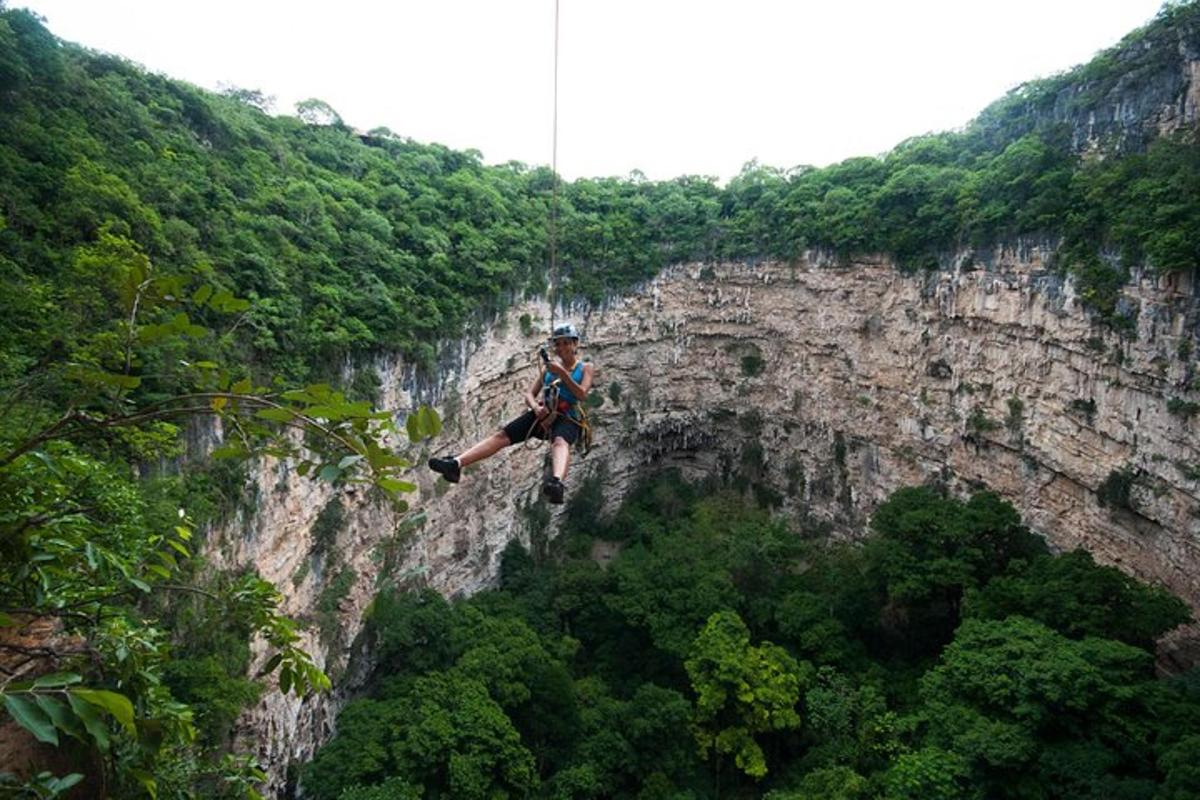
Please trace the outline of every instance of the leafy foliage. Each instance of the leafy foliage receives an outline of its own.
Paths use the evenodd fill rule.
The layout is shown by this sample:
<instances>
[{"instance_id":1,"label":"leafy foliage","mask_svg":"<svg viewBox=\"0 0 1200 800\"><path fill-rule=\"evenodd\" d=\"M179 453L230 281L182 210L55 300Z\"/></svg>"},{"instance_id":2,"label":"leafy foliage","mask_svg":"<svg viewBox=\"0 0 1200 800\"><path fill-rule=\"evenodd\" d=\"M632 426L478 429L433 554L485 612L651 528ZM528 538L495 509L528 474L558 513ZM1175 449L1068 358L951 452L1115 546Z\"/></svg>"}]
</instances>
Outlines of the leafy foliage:
<instances>
[{"instance_id":1,"label":"leafy foliage","mask_svg":"<svg viewBox=\"0 0 1200 800\"><path fill-rule=\"evenodd\" d=\"M692 646L691 655L685 665L697 696L696 705L697 739L703 753L733 754L737 767L751 777L760 778L767 774L765 755L753 736L765 732L798 728L801 720L795 709L802 688L800 667L786 651L768 643L756 647L750 645L749 631L737 615L730 612L719 612L710 618Z\"/></svg>"},{"instance_id":2,"label":"leafy foliage","mask_svg":"<svg viewBox=\"0 0 1200 800\"><path fill-rule=\"evenodd\" d=\"M478 154L416 143L381 129L358 137L324 101L307 100L293 117L268 117L269 99L250 89L211 94L56 40L33 14L0 6L0 518L0 647L21 662L0 680L5 714L46 744L78 743L80 763L116 795L253 796L261 773L252 761L219 752L234 715L260 691L247 674L247 641L258 636L274 652L263 672L298 696L327 686L270 585L253 574L204 575L193 556L202 530L244 495L242 462L263 455L289 460L303 478L370 484L402 505L407 464L393 453L394 417L370 409L369 356L385 351L434 368L437 340L522 292L547 289L545 223L554 175L522 164L484 167ZM1051 796L1188 796L1194 789L1196 693L1187 684L1150 681L1141 651L1184 612L1164 596L1123 584L1090 563L1046 557L1005 504L985 495L963 504L925 492L900 493L881 509L867 548L800 551L787 529L738 501L668 480L644 486L611 525L586 531L578 511L576 541L599 532L627 548L609 571L567 555L510 562L504 589L466 604L383 594L371 620L380 657L379 698L348 707L338 737L305 777L315 796L694 796L751 789L736 771L707 775L686 724L697 720L728 743L766 790L806 795L964 796L981 787L999 797L1037 774ZM782 170L751 163L724 188L707 178L578 180L562 187L560 292L593 299L650 277L666 264L720 259L797 258L806 250L891 253L903 269L936 268L946 252L1035 234L1059 239L1058 265L1074 276L1078 296L1104 320L1126 330L1134 321L1121 289L1133 269L1194 270L1200 254L1200 148L1182 137L1084 162L1061 124L1115 89L1169 71L1200 5L1169 4L1155 23L1076 72L1020 87L960 132L914 138L882 157ZM1020 696L1034 708L1072 699L1066 731L999 709L958 673L958 636L1030 668L1078 676L1080 696L1051 681ZM771 690L698 713L687 657L710 698L726 664ZM198 417L218 418L225 437L214 465L179 467L187 426ZM55 797L83 778L38 773L14 791ZM442 422L426 408L403 421L410 440L436 435ZM784 707L803 659L821 668L793 706L799 729ZM52 637L37 653L17 637L36 621L50 624ZM1101 493L1120 506L1133 486L1123 479ZM1186 423L1194 410L1180 397L1168 408ZM1037 582L1074 588L1046 599ZM218 636L203 623L219 615L228 626ZM937 718L937 702L970 724ZM763 726L754 709L776 701ZM334 388L349 373L355 389Z\"/></svg>"},{"instance_id":3,"label":"leafy foliage","mask_svg":"<svg viewBox=\"0 0 1200 800\"><path fill-rule=\"evenodd\" d=\"M1184 797L1193 785L1200 689L1196 673L1165 680L1154 677L1153 639L1188 616L1181 602L1078 553L1053 556L1025 530L1013 508L986 492L962 502L923 487L898 491L874 515L875 535L860 547L805 544L747 501L666 475L644 483L612 521L594 520L592 535L620 535L620 553L606 569L588 559L591 548L564 543L539 562L514 543L505 550L501 588L450 604L430 591L380 594L370 624L376 665L367 697L353 701L338 721L338 734L303 772L302 787L317 798L344 798L391 782L427 797L461 796L484 785L470 731L489 744L489 790L497 796L628 798L762 796L776 800L902 798ZM461 763L471 782L448 788L452 773L403 756L428 739L440 747L421 756L431 764ZM427 725L431 719L456 721L443 727L432 739Z\"/></svg>"},{"instance_id":4,"label":"leafy foliage","mask_svg":"<svg viewBox=\"0 0 1200 800\"><path fill-rule=\"evenodd\" d=\"M0 688L7 716L43 743L56 746L115 794L234 793L252 797L263 773L251 762L221 753L234 718L261 690L247 675L249 639L260 639L272 654L258 676L277 675L279 691L301 695L330 688L330 680L301 646L297 623L277 613L282 596L254 573L203 580L193 562L198 529L186 510L193 500L187 475L177 476L186 425L197 418L216 417L226 437L215 458L246 459L267 455L297 462L297 471L325 480L371 484L403 506L405 460L393 455L385 438L398 433L389 413L378 413L323 383L290 390L284 382L254 380L244 365L232 369L221 363L237 350L232 334L254 307L204 269L178 266L163 249L161 218L106 166L85 157L66 169L62 189L47 187L62 203L58 247L39 249L10 225L0 235L25 266L5 275L12 288L31 293L21 317L41 339L4 328L0 396L8 412L0 423L0 652L9 657ZM49 63L62 65L60 47L24 11L4 13L3 20ZM194 617L169 597L205 597L200 614L220 616L228 636L195 636ZM416 439L434 434L441 421L424 408L409 429ZM65 786L35 777L24 790L45 794Z\"/></svg>"},{"instance_id":5,"label":"leafy foliage","mask_svg":"<svg viewBox=\"0 0 1200 800\"><path fill-rule=\"evenodd\" d=\"M546 221L554 176L544 167L482 165L478 154L417 143L383 130L359 137L320 99L301 102L297 117L268 117L253 89L215 95L147 73L121 60L58 42L27 11L9 10L0 27L0 181L8 189L0 217L0 249L7 298L20 298L0 325L4 367L14 376L58 347L75 355L73 337L61 335L60 308L84 324L102 307L102 296L76 289L102 277L115 283L147 258L163 272L214 286L207 304L227 303L235 286L252 302L224 344L298 383L320 383L336 376L339 365L387 350L432 367L436 337L458 333L474 313L497 309L518 291L546 289ZM1026 85L991 107L963 131L908 139L881 158L856 158L824 168L777 169L750 162L726 187L696 175L653 183L639 177L583 179L562 186L560 215L561 292L593 299L645 279L670 263L768 257L791 260L813 247L843 255L886 251L905 269L936 267L947 252L1033 234L1061 239L1060 264L1075 274L1081 298L1115 326L1131 323L1119 291L1130 269L1147 263L1157 271L1193 270L1200 254L1200 150L1192 141L1164 138L1118 157L1080 161L1069 133L1045 109L1061 96L1096 103L1126 74L1124 89L1168 70L1178 48L1171 38L1195 34L1197 5L1185 2L1096 62L1066 75ZM186 332L197 314L173 322Z\"/></svg>"},{"instance_id":6,"label":"leafy foliage","mask_svg":"<svg viewBox=\"0 0 1200 800\"><path fill-rule=\"evenodd\" d=\"M1189 613L1183 602L1163 589L1136 581L1113 567L1097 566L1088 552L1077 550L1051 558L1043 556L1022 564L1016 573L999 575L981 589L967 594L965 615L972 618L1001 619L1015 615L1032 618L1071 638L1102 637L1151 650L1156 639L1171 629L1187 621Z\"/></svg>"}]
</instances>

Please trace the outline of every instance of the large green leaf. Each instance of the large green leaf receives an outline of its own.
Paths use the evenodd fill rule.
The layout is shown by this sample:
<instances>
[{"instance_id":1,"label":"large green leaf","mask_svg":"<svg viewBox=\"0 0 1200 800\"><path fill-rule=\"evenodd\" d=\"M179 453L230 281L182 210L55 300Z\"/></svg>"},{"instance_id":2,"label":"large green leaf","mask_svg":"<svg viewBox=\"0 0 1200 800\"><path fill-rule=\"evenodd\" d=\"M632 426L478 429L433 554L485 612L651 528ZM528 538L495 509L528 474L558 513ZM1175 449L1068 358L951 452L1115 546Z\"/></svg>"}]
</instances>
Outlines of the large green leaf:
<instances>
[{"instance_id":1,"label":"large green leaf","mask_svg":"<svg viewBox=\"0 0 1200 800\"><path fill-rule=\"evenodd\" d=\"M249 301L241 298L236 298L228 289L220 289L208 299L208 305L215 310L226 313L239 313L248 309L251 305Z\"/></svg>"},{"instance_id":2,"label":"large green leaf","mask_svg":"<svg viewBox=\"0 0 1200 800\"><path fill-rule=\"evenodd\" d=\"M199 287L194 293L191 300L198 305L203 305L213 294L214 290L211 285L206 284Z\"/></svg>"},{"instance_id":3,"label":"large green leaf","mask_svg":"<svg viewBox=\"0 0 1200 800\"><path fill-rule=\"evenodd\" d=\"M384 478L377 481L378 486L388 492L411 492L416 490L416 485L412 483L390 478Z\"/></svg>"},{"instance_id":4,"label":"large green leaf","mask_svg":"<svg viewBox=\"0 0 1200 800\"><path fill-rule=\"evenodd\" d=\"M380 448L372 443L367 443L368 453L367 458L370 465L373 469L383 469L389 467L397 467L404 468L412 465L408 461L400 457L394 455Z\"/></svg>"},{"instance_id":5,"label":"large green leaf","mask_svg":"<svg viewBox=\"0 0 1200 800\"><path fill-rule=\"evenodd\" d=\"M140 377L110 372L90 367L80 365L73 368L69 373L71 378L80 382L97 386L109 386L122 389L134 389L140 385Z\"/></svg>"},{"instance_id":6,"label":"large green leaf","mask_svg":"<svg viewBox=\"0 0 1200 800\"><path fill-rule=\"evenodd\" d=\"M71 695L103 709L109 713L129 732L134 732L134 712L132 704L128 698L121 694L107 690L102 690L79 688L70 689Z\"/></svg>"},{"instance_id":7,"label":"large green leaf","mask_svg":"<svg viewBox=\"0 0 1200 800\"><path fill-rule=\"evenodd\" d=\"M75 714L83 723L87 731L95 741L101 751L107 751L109 747L109 737L107 725L98 714L94 706L73 694L68 694L68 702Z\"/></svg>"},{"instance_id":8,"label":"large green leaf","mask_svg":"<svg viewBox=\"0 0 1200 800\"><path fill-rule=\"evenodd\" d=\"M265 408L258 411L255 416L262 419L278 422L289 422L296 418L296 413L287 409L281 408Z\"/></svg>"},{"instance_id":9,"label":"large green leaf","mask_svg":"<svg viewBox=\"0 0 1200 800\"><path fill-rule=\"evenodd\" d=\"M48 783L48 788L60 794L81 782L85 776L80 773L70 773L70 774L52 779Z\"/></svg>"},{"instance_id":10,"label":"large green leaf","mask_svg":"<svg viewBox=\"0 0 1200 800\"><path fill-rule=\"evenodd\" d=\"M256 676L260 678L269 674L275 670L280 664L283 658L283 653L276 653L260 670Z\"/></svg>"},{"instance_id":11,"label":"large green leaf","mask_svg":"<svg viewBox=\"0 0 1200 800\"><path fill-rule=\"evenodd\" d=\"M56 727L71 736L81 741L85 741L85 730L77 716L60 700L49 695L39 694L35 699L38 706L53 723Z\"/></svg>"},{"instance_id":12,"label":"large green leaf","mask_svg":"<svg viewBox=\"0 0 1200 800\"><path fill-rule=\"evenodd\" d=\"M130 774L139 782L149 795L152 800L156 800L158 793L158 789L157 782L152 774L140 769L131 769Z\"/></svg>"},{"instance_id":13,"label":"large green leaf","mask_svg":"<svg viewBox=\"0 0 1200 800\"><path fill-rule=\"evenodd\" d=\"M309 417L337 422L348 416L348 411L350 407L346 405L322 404L318 405L312 405L305 408L304 413Z\"/></svg>"},{"instance_id":14,"label":"large green leaf","mask_svg":"<svg viewBox=\"0 0 1200 800\"><path fill-rule=\"evenodd\" d=\"M430 438L435 437L442 431L442 422L436 411L431 406L423 406L418 412L419 422L423 435Z\"/></svg>"},{"instance_id":15,"label":"large green leaf","mask_svg":"<svg viewBox=\"0 0 1200 800\"><path fill-rule=\"evenodd\" d=\"M80 675L75 673L64 672L44 675L36 679L33 683L33 689L50 688L58 688L79 683L82 679Z\"/></svg>"},{"instance_id":16,"label":"large green leaf","mask_svg":"<svg viewBox=\"0 0 1200 800\"><path fill-rule=\"evenodd\" d=\"M363 401L343 404L340 408L344 416L348 417L365 419L370 417L372 413L370 403Z\"/></svg>"},{"instance_id":17,"label":"large green leaf","mask_svg":"<svg viewBox=\"0 0 1200 800\"><path fill-rule=\"evenodd\" d=\"M26 696L6 695L4 699L4 704L8 713L16 722L35 736L39 741L57 746L59 742L56 730L52 721L38 705Z\"/></svg>"},{"instance_id":18,"label":"large green leaf","mask_svg":"<svg viewBox=\"0 0 1200 800\"><path fill-rule=\"evenodd\" d=\"M298 389L284 391L279 397L290 402L301 403L308 405L315 404L319 401L307 391Z\"/></svg>"},{"instance_id":19,"label":"large green leaf","mask_svg":"<svg viewBox=\"0 0 1200 800\"><path fill-rule=\"evenodd\" d=\"M165 580L170 579L171 575L171 572L159 564L150 563L146 565L146 569L153 574Z\"/></svg>"},{"instance_id":20,"label":"large green leaf","mask_svg":"<svg viewBox=\"0 0 1200 800\"><path fill-rule=\"evenodd\" d=\"M214 449L211 454L212 458L216 460L238 458L244 458L248 455L248 451L244 448L238 445L224 445Z\"/></svg>"},{"instance_id":21,"label":"large green leaf","mask_svg":"<svg viewBox=\"0 0 1200 800\"><path fill-rule=\"evenodd\" d=\"M365 458L361 455L354 454L356 455L349 455L344 457L338 462L337 467L340 470L344 470L355 465Z\"/></svg>"},{"instance_id":22,"label":"large green leaf","mask_svg":"<svg viewBox=\"0 0 1200 800\"><path fill-rule=\"evenodd\" d=\"M324 402L332 399L336 395L329 384L321 383L323 384L312 384L305 387L305 391L314 398L314 402Z\"/></svg>"}]
</instances>

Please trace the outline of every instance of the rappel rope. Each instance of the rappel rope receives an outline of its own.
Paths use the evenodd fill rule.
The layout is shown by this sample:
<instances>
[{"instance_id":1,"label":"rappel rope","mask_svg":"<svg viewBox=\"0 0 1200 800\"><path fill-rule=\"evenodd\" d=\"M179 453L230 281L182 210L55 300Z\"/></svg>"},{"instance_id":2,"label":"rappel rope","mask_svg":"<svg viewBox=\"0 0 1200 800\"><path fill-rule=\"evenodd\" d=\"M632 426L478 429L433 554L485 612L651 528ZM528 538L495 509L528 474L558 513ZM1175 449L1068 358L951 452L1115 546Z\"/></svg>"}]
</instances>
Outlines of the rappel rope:
<instances>
[{"instance_id":1,"label":"rappel rope","mask_svg":"<svg viewBox=\"0 0 1200 800\"><path fill-rule=\"evenodd\" d=\"M558 116L560 0L555 0L552 138L552 199L549 217L549 267L547 296L550 306L550 330L554 332L557 300L556 289L557 265L557 228L559 205L559 176L557 168ZM591 446L592 433L585 406L582 402L574 404L580 419L564 415L581 428L581 455L586 455ZM557 407L557 380L543 390L547 395L547 405L552 411L541 423L547 432L547 439L560 413ZM535 350L532 360L535 371L542 371L544 367L539 350ZM528 450L537 447L541 440L527 435L524 445ZM530 433L533 425L539 424L536 420L531 423Z\"/></svg>"},{"instance_id":2,"label":"rappel rope","mask_svg":"<svg viewBox=\"0 0 1200 800\"><path fill-rule=\"evenodd\" d=\"M555 0L554 35L552 146L552 201L550 211L550 264L547 296L550 303L550 330L554 329L556 306L557 299L555 282L557 270L557 223L559 204L559 177L557 169L559 53L559 0Z\"/></svg>"},{"instance_id":3,"label":"rappel rope","mask_svg":"<svg viewBox=\"0 0 1200 800\"><path fill-rule=\"evenodd\" d=\"M559 58L559 0L555 0L553 47L553 90L552 113L552 197L549 213L548 225L549 243L549 267L547 279L547 297L550 307L550 329L553 333L555 320L555 279L557 268L557 231L558 197L557 151L558 129L558 80ZM538 423L535 419L531 424L524 443L526 450L537 446L538 440L529 435ZM531 357L531 361L535 371L541 372L544 366L540 359L541 347L535 349ZM557 413L556 409L544 422L547 433Z\"/></svg>"}]
</instances>

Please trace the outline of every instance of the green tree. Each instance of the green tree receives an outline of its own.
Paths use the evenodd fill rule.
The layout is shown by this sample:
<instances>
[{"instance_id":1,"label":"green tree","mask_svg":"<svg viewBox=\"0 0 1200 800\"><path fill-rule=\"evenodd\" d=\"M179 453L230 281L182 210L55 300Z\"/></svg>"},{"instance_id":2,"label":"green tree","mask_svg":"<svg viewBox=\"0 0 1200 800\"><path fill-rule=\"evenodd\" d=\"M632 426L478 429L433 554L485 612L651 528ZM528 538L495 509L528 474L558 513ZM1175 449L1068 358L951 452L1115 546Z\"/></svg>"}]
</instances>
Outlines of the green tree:
<instances>
[{"instance_id":1,"label":"green tree","mask_svg":"<svg viewBox=\"0 0 1200 800\"><path fill-rule=\"evenodd\" d=\"M980 796L978 791L971 788L968 782L969 770L964 760L956 754L935 748L927 748L900 756L885 774L883 799L888 800L966 800Z\"/></svg>"},{"instance_id":2,"label":"green tree","mask_svg":"<svg viewBox=\"0 0 1200 800\"><path fill-rule=\"evenodd\" d=\"M452 664L457 653L452 638L455 622L449 605L441 595L429 588L415 592L383 591L375 598L368 620L368 630L374 641L374 662L379 670L390 675L416 675L447 668Z\"/></svg>"},{"instance_id":3,"label":"green tree","mask_svg":"<svg viewBox=\"0 0 1200 800\"><path fill-rule=\"evenodd\" d=\"M711 615L736 603L736 591L728 570L711 556L711 551L700 542L683 535L668 535L655 540L651 548L639 545L630 548L620 562L613 567L617 591L609 600L610 606L623 616L628 625L644 629L658 648L676 658L686 654L697 632Z\"/></svg>"},{"instance_id":4,"label":"green tree","mask_svg":"<svg viewBox=\"0 0 1200 800\"><path fill-rule=\"evenodd\" d=\"M694 642L685 666L697 697L695 717L696 739L703 754L732 755L737 767L754 779L762 778L768 771L765 754L754 737L765 733L797 728L802 723L796 706L810 670L806 663L803 668L782 649L767 642L757 646L751 645L749 631L735 612L714 613Z\"/></svg>"},{"instance_id":5,"label":"green tree","mask_svg":"<svg viewBox=\"0 0 1200 800\"><path fill-rule=\"evenodd\" d=\"M870 785L867 779L847 767L828 767L815 770L806 774L794 789L770 791L764 796L764 800L860 800L869 796Z\"/></svg>"},{"instance_id":6,"label":"green tree","mask_svg":"<svg viewBox=\"0 0 1200 800\"><path fill-rule=\"evenodd\" d=\"M1181 800L1196 796L1200 789L1200 762L1197 758L1200 754L1200 736L1192 735L1179 741L1159 757L1159 767L1165 775L1165 779L1159 791L1155 796L1156 800Z\"/></svg>"},{"instance_id":7,"label":"green tree","mask_svg":"<svg viewBox=\"0 0 1200 800\"><path fill-rule=\"evenodd\" d=\"M424 785L427 797L441 796L474 800L502 797L521 797L538 787L534 757L522 744L518 733L500 706L491 698L484 684L460 674L433 675L416 680L407 701L411 704L405 726L390 746L402 774Z\"/></svg>"},{"instance_id":8,"label":"green tree","mask_svg":"<svg viewBox=\"0 0 1200 800\"><path fill-rule=\"evenodd\" d=\"M1191 615L1184 603L1161 588L1142 583L1112 567L1096 565L1091 555L1079 549L1062 555L1037 557L1015 575L998 575L982 588L968 593L965 611L967 618L1002 619L1015 614L1035 619L1063 634L1075 638L1091 636L1115 639L1148 650L1153 649L1155 641L1169 630L1190 620Z\"/></svg>"},{"instance_id":9,"label":"green tree","mask_svg":"<svg viewBox=\"0 0 1200 800\"><path fill-rule=\"evenodd\" d=\"M642 684L628 701L613 697L605 683L594 677L577 680L576 689L582 725L579 739L570 764L555 774L549 785L553 796L635 796L639 789L651 781L673 787L687 781L696 764L695 746L687 728L692 712L690 704L677 692L650 684Z\"/></svg>"},{"instance_id":10,"label":"green tree","mask_svg":"<svg viewBox=\"0 0 1200 800\"><path fill-rule=\"evenodd\" d=\"M214 455L247 458L263 454L297 458L299 471L330 480L363 481L395 496L413 487L397 478L406 463L381 447L380 437L393 429L389 415L374 414L365 404L353 404L326 385L277 393L234 375L211 358L210 329L196 321L246 311L250 304L211 284L189 285L188 276L159 272L137 243L104 229L95 245L80 248L73 263L78 276L87 279L100 302L82 292L65 296L72 339L40 362L33 378L42 383L43 393L20 404L0 427L0 544L5 556L0 577L0 627L21 630L50 621L60 634L43 646L0 644L28 657L0 686L7 714L42 742L58 745L73 737L106 757L100 763L106 781L125 792L138 785L152 794L190 768L197 716L182 698L197 705L207 744L220 743L229 722L259 691L240 674L249 660L222 663L181 646L178 660L153 613L174 592L206 596L231 633L260 638L274 651L258 678L275 672L281 692L301 695L330 688L330 681L301 647L296 623L277 613L282 596L268 583L249 573L220 587L188 583L194 525L177 493L131 477L129 464L179 455L180 421L211 415L222 418L231 437ZM219 759L230 770L228 783L251 791L256 768L239 760ZM434 413L424 408L410 420L409 434L418 439L440 425ZM13 377L1 389L11 398L29 390L29 376ZM288 428L310 434L311 450L302 451ZM38 676L52 665L57 673Z\"/></svg>"},{"instance_id":11,"label":"green tree","mask_svg":"<svg viewBox=\"0 0 1200 800\"><path fill-rule=\"evenodd\" d=\"M303 770L301 781L305 791L319 800L337 800L344 791L355 786L376 786L395 774L398 768L392 748L393 731L406 724L408 712L403 703L394 698L381 700L369 699L354 700L348 703L338 716L337 736L320 749L315 757Z\"/></svg>"},{"instance_id":12,"label":"green tree","mask_svg":"<svg viewBox=\"0 0 1200 800\"><path fill-rule=\"evenodd\" d=\"M422 794L420 790L400 778L390 777L380 784L372 786L353 786L346 789L338 796L338 800L421 800Z\"/></svg>"},{"instance_id":13,"label":"green tree","mask_svg":"<svg viewBox=\"0 0 1200 800\"><path fill-rule=\"evenodd\" d=\"M1012 506L992 493L979 493L965 503L942 496L929 487L899 489L878 508L870 523L878 535L866 543L865 554L872 577L886 592L890 603L904 612L897 619L905 618L902 648L912 654L931 653L948 641L959 621L961 603L965 590L983 584L995 574L1000 574L1013 559L1032 557L1045 551L1044 543L1025 529Z\"/></svg>"},{"instance_id":14,"label":"green tree","mask_svg":"<svg viewBox=\"0 0 1200 800\"><path fill-rule=\"evenodd\" d=\"M409 786L419 788L425 797L484 798L524 797L539 786L533 756L521 743L520 736L500 706L490 697L484 685L457 672L434 673L392 686L392 695L382 701L364 700L349 703L338 719L338 734L303 771L302 786L320 800L336 800L353 787L378 787L378 791L409 792Z\"/></svg>"},{"instance_id":15,"label":"green tree","mask_svg":"<svg viewBox=\"0 0 1200 800\"><path fill-rule=\"evenodd\" d=\"M1153 658L1148 652L1106 639L1069 640L1032 619L1013 617L1000 621L966 620L936 665L921 681L922 715L928 726L927 743L953 753L972 769L975 785L985 789L990 796L1023 796L1039 786L1059 786L1059 792L1087 786L1090 797L1097 786L1111 785L1123 771L1141 768L1147 759L1145 722L1134 722L1138 713L1113 726L1143 681L1150 679ZM1078 757L1071 761L1076 767L1057 768L1057 757L1065 753L1058 746L1069 743L1078 754L1084 747L1092 754L1086 759L1098 772L1080 774Z\"/></svg>"}]
</instances>

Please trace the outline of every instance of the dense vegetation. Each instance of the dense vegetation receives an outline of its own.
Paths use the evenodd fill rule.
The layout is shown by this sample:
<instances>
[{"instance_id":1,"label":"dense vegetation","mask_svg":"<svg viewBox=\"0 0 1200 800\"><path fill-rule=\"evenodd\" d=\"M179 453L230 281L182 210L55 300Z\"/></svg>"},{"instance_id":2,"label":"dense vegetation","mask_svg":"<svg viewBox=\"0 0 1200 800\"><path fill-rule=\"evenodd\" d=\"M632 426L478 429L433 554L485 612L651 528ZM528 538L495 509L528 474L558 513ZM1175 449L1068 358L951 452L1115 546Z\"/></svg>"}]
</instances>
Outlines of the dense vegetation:
<instances>
[{"instance_id":1,"label":"dense vegetation","mask_svg":"<svg viewBox=\"0 0 1200 800\"><path fill-rule=\"evenodd\" d=\"M331 482L360 482L403 508L399 495L414 488L397 476L411 465L388 450L397 432L391 413L377 413L324 384L289 389L283 384L256 385L244 365L221 364L210 323L249 309L249 303L209 284L155 271L144 256L115 236L102 232L96 246L80 250L74 264L83 283L57 297L74 358L50 358L3 383L4 416L0 421L0 693L6 729L5 767L52 761L58 776L48 769L25 780L0 772L0 796L56 797L87 778L96 796L257 797L255 787L264 777L254 760L227 752L232 722L262 691L258 679L274 674L281 692L302 695L330 688L330 680L299 645L298 624L278 613L279 590L250 570L213 571L193 555L195 535L231 513L246 484L243 460L265 454L289 460L300 474ZM184 462L183 426L205 416L216 417L227 435L208 466ZM430 408L408 415L405 428L412 441L435 434L441 423ZM253 638L271 654L257 676L248 676ZM21 742L12 722L55 751L53 757Z\"/></svg>"},{"instance_id":2,"label":"dense vegetation","mask_svg":"<svg viewBox=\"0 0 1200 800\"><path fill-rule=\"evenodd\" d=\"M7 716L59 751L54 771L0 789L32 797L61 795L86 774L105 796L253 796L260 765L226 753L233 719L262 689L247 671L254 636L272 650L271 679L299 695L329 684L297 644L297 624L277 614L278 590L252 573L216 573L192 556L199 536L247 502L241 459L270 453L325 481L369 480L384 493L404 492L403 463L380 445L392 419L370 411L374 372L358 368L376 353L399 353L429 368L437 361L436 345L520 293L546 290L551 173L543 167L483 165L479 154L414 142L382 129L359 135L317 99L300 104L297 117L267 115L262 94L236 88L219 96L57 40L34 15L0 3L0 575L0 690ZM927 543L911 582L894 571L914 555L885 535L865 552L800 552L778 526L728 500L704 504L676 485L624 512L639 538L609 573L571 556L532 568L515 550L506 561L505 591L450 609L434 597L381 596L373 619L385 670L376 698L347 710L342 743L352 741L355 713L383 725L418 697L416 722L384 743L363 732L362 749L334 767L324 755L308 776L319 796L471 795L484 785L565 795L740 791L755 785L823 797L965 781L987 793L1011 775L1075 776L1133 795L1152 784L1187 787L1191 740L1139 719L1147 707L1169 716L1190 704L1189 682L1149 683L1143 652L1154 632L1180 616L1178 606L1081 561L1012 553L1046 582L1085 583L1129 613L1102 615L1086 596L1042 619L1034 586L1014 570L965 603L999 565L959 541L962 529ZM1196 41L1200 4L1180 3L1122 47L1073 73L1022 87L961 132L918 137L882 156L785 171L751 164L725 187L708 178L579 180L563 186L559 227L562 292L594 299L684 260L795 258L806 249L890 253L904 269L936 266L950 251L1028 235L1051 237L1101 319L1128 325L1118 292L1131 266L1193 270L1200 254L1200 149L1188 138L1164 139L1116 158L1080 160L1065 128L1043 113L1071 84L1086 87L1075 103L1154 80L1173 64L1174 40ZM1013 718L951 668L987 645L1067 653L1069 679L1032 688ZM213 464L187 459L184 434L197 416L221 416L229 436ZM412 438L436 433L438 420L427 412L410 417ZM730 674L759 687L753 699L726 693ZM973 708L962 729L932 709ZM663 521L669 508L690 515L688 529ZM1123 750L1112 731L1126 724L1137 737ZM1014 748L980 756L968 743ZM25 681L31 663L56 671ZM50 629L23 640L31 620ZM322 382L349 378L344 394ZM960 626L964 613L996 609Z\"/></svg>"},{"instance_id":3,"label":"dense vegetation","mask_svg":"<svg viewBox=\"0 0 1200 800\"><path fill-rule=\"evenodd\" d=\"M611 523L573 529L553 552L535 557L515 543L505 552L500 589L451 604L432 591L384 592L374 603L368 626L374 669L369 695L349 703L338 720L338 734L303 772L302 785L318 800L377 798L662 798L767 797L771 800L1029 798L1182 800L1200 793L1200 673L1155 679L1154 638L1189 617L1181 601L1076 552L1053 556L1024 528L1012 507L986 492L961 503L928 488L901 489L880 508L865 546L837 546L801 536L737 496L690 486L669 475L643 487ZM623 550L605 569L590 559L595 537L615 537Z\"/></svg>"},{"instance_id":4,"label":"dense vegetation","mask_svg":"<svg viewBox=\"0 0 1200 800\"><path fill-rule=\"evenodd\" d=\"M67 136L77 121L62 104L29 105L20 88L37 78L55 86L70 70L53 38L28 13L6 12L0 16L0 161L5 162L0 217L0 408L0 700L5 710L5 768L39 767L27 779L0 772L0 796L54 797L87 780L89 796L254 797L263 775L254 759L228 752L233 720L259 696L266 676L283 692L301 695L330 688L330 681L300 646L299 624L279 614L280 592L252 571L216 572L195 556L197 537L233 511L245 487L244 459L266 454L291 460L298 471L330 482L360 481L393 500L412 487L397 476L409 466L382 444L395 432L394 420L324 384L289 387L288 373L237 361L240 333L255 308L208 265L175 263L159 251L173 227L87 159L101 150L100 139ZM211 465L185 461L185 429L200 417L219 417L227 437ZM436 433L440 421L423 408L406 420L413 440ZM259 675L249 675L252 639L270 655ZM12 722L54 751L22 743ZM31 162L15 155L19 143L42 149ZM75 165L58 175L63 158Z\"/></svg>"},{"instance_id":5,"label":"dense vegetation","mask_svg":"<svg viewBox=\"0 0 1200 800\"><path fill-rule=\"evenodd\" d=\"M553 175L518 163L484 167L479 154L412 142L381 128L360 137L319 100L302 104L300 117L269 117L260 92L233 89L220 97L144 71L122 60L59 42L28 12L6 11L0 21L0 243L6 307L0 323L4 374L15 375L70 341L57 298L77 279L80 254L104 241L139 252L162 271L202 277L255 303L230 345L297 378L324 378L344 361L383 351L404 353L430 365L437 336L458 336L474 312L496 307L516 292L545 289L549 206ZM592 297L646 278L670 262L721 258L793 258L809 247L842 253L887 252L905 267L929 267L950 251L1031 234L1062 239L1062 267L1077 272L1089 302L1109 320L1120 322L1117 294L1130 266L1147 264L1158 270L1193 269L1200 256L1200 150L1191 139L1159 139L1146 150L1118 158L1081 160L1071 149L1071 129L1038 112L1072 84L1096 102L1123 75L1122 91L1134 92L1176 67L1176 41L1200 38L1200 4L1169 5L1149 28L1075 72L1022 87L984 112L965 131L916 137L882 156L857 158L827 167L782 170L751 164L724 188L701 176L654 183L637 178L577 180L563 187L559 248L564 292Z\"/></svg>"}]
</instances>

